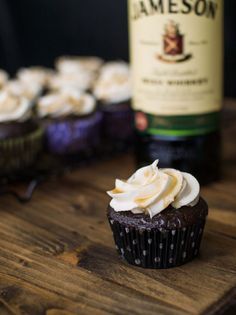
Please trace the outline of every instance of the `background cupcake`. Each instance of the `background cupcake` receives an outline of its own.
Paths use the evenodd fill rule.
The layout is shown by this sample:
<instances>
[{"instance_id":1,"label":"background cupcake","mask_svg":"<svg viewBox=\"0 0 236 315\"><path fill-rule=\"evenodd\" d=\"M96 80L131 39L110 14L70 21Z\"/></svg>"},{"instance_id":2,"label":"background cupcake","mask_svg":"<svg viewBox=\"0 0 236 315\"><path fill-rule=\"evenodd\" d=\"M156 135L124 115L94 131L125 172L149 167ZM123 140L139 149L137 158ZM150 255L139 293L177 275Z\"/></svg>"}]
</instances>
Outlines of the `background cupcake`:
<instances>
[{"instance_id":1,"label":"background cupcake","mask_svg":"<svg viewBox=\"0 0 236 315\"><path fill-rule=\"evenodd\" d=\"M104 146L106 151L111 152L118 151L122 151L132 146L133 138L133 112L130 105L131 93L131 80L130 69L127 63L121 62L109 62L102 67L97 81L94 86L94 95L98 100L102 111L104 115L103 126L103 133L106 140Z\"/></svg>"},{"instance_id":2,"label":"background cupcake","mask_svg":"<svg viewBox=\"0 0 236 315\"><path fill-rule=\"evenodd\" d=\"M100 145L100 133L102 114L96 111L96 103L94 97L91 95L71 88L67 88L55 93L52 93L39 99L38 106L38 113L39 117L44 118L44 122L47 148L52 154L67 155L77 155L78 159L91 156Z\"/></svg>"},{"instance_id":3,"label":"background cupcake","mask_svg":"<svg viewBox=\"0 0 236 315\"><path fill-rule=\"evenodd\" d=\"M42 131L34 121L32 117L32 103L26 98L17 96L8 92L5 90L0 93L0 172L1 176L10 175L14 175L24 169L32 165L36 159L42 147Z\"/></svg>"},{"instance_id":4,"label":"background cupcake","mask_svg":"<svg viewBox=\"0 0 236 315\"><path fill-rule=\"evenodd\" d=\"M108 218L113 232L116 245L119 254L131 264L146 268L169 268L181 265L191 260L198 255L206 219L208 212L208 207L205 201L199 196L200 192L200 187L198 182L192 175L172 169L158 169L157 165L158 161L156 161L151 165L140 169L126 181L116 180L116 184L114 189L108 193L112 198L108 211Z\"/></svg>"}]
</instances>

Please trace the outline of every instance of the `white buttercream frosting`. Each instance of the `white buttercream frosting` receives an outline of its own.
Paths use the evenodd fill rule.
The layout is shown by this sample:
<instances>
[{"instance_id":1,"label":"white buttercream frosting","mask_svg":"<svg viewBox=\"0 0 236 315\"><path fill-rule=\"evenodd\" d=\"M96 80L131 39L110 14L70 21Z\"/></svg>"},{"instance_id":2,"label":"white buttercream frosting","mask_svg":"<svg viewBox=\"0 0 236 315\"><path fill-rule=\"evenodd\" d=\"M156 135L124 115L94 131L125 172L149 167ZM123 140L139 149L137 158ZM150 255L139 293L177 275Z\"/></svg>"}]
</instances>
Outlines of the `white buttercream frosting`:
<instances>
[{"instance_id":1,"label":"white buttercream frosting","mask_svg":"<svg viewBox=\"0 0 236 315\"><path fill-rule=\"evenodd\" d=\"M22 97L32 101L40 94L42 89L41 85L33 81L25 82L15 79L16 80L12 80L8 81L8 82L4 88L6 91L13 95L18 97Z\"/></svg>"},{"instance_id":2,"label":"white buttercream frosting","mask_svg":"<svg viewBox=\"0 0 236 315\"><path fill-rule=\"evenodd\" d=\"M42 86L42 87L46 86L50 78L53 73L53 71L49 69L43 67L35 66L36 67L23 68L18 71L17 76L19 80L27 84L32 82Z\"/></svg>"},{"instance_id":3,"label":"white buttercream frosting","mask_svg":"<svg viewBox=\"0 0 236 315\"><path fill-rule=\"evenodd\" d=\"M9 75L5 71L0 69L0 88L3 88L7 82L9 78Z\"/></svg>"},{"instance_id":4,"label":"white buttercream frosting","mask_svg":"<svg viewBox=\"0 0 236 315\"><path fill-rule=\"evenodd\" d=\"M133 174L127 181L121 180L116 180L115 187L113 190L108 192L108 194L112 199L110 205L116 212L129 211L135 214L140 213L145 213L149 214L151 218L158 214L171 205L176 209L178 209L184 206L194 206L199 202L200 186L196 178L190 174L181 172L174 169L158 169L158 159L151 165L140 169Z\"/></svg>"},{"instance_id":5,"label":"white buttercream frosting","mask_svg":"<svg viewBox=\"0 0 236 315\"><path fill-rule=\"evenodd\" d=\"M66 88L73 88L79 90L84 91L90 88L92 85L94 81L94 74L90 72L84 71L80 71L82 72L68 73L59 73L52 76L51 77L49 81L49 88L54 91L57 91Z\"/></svg>"},{"instance_id":6,"label":"white buttercream frosting","mask_svg":"<svg viewBox=\"0 0 236 315\"><path fill-rule=\"evenodd\" d=\"M130 69L128 64L124 62L109 62L102 67L99 78L98 79L94 86L94 94L98 100L102 101L106 104L113 103L117 103L131 99L131 76Z\"/></svg>"},{"instance_id":7,"label":"white buttercream frosting","mask_svg":"<svg viewBox=\"0 0 236 315\"><path fill-rule=\"evenodd\" d=\"M56 93L53 93L40 98L38 104L38 113L40 117L46 117L57 118L71 115L80 116L87 115L93 112L95 109L96 104L95 99L93 96L87 93L80 92L76 90L68 88Z\"/></svg>"},{"instance_id":8,"label":"white buttercream frosting","mask_svg":"<svg viewBox=\"0 0 236 315\"><path fill-rule=\"evenodd\" d=\"M30 101L25 98L16 96L11 94L6 91L2 91L1 93L0 91L0 123L7 122L17 121L22 122L28 119L31 115L31 106L32 108Z\"/></svg>"},{"instance_id":9,"label":"white buttercream frosting","mask_svg":"<svg viewBox=\"0 0 236 315\"><path fill-rule=\"evenodd\" d=\"M83 71L96 72L100 69L103 63L103 60L97 57L91 56L84 57L76 56L65 56L57 59L56 64L56 69L61 73L67 74L71 73L75 73Z\"/></svg>"}]
</instances>

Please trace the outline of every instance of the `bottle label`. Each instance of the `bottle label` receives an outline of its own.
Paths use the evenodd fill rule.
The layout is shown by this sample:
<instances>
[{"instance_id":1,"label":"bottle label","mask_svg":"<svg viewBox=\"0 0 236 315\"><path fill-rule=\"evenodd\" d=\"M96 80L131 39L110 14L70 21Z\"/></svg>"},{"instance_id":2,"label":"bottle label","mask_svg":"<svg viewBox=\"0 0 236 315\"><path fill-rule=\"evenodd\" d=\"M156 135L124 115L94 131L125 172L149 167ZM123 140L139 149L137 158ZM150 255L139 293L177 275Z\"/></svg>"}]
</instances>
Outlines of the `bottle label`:
<instances>
[{"instance_id":1,"label":"bottle label","mask_svg":"<svg viewBox=\"0 0 236 315\"><path fill-rule=\"evenodd\" d=\"M137 127L141 130L148 130L152 133L167 134L173 132L177 135L198 134L211 131L218 122L218 113L222 105L222 67L223 57L222 40L223 0L129 0L130 44L133 78L133 108L139 112L137 116Z\"/></svg>"}]
</instances>

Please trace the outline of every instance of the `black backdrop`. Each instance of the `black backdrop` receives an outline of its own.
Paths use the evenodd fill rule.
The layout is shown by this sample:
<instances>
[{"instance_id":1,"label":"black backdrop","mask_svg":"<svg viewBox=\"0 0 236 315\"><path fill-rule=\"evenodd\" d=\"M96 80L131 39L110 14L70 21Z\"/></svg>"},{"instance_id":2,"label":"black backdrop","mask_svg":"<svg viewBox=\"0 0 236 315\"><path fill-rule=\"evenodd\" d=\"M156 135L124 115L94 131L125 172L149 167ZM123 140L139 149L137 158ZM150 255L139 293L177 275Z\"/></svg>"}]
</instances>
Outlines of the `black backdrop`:
<instances>
[{"instance_id":1,"label":"black backdrop","mask_svg":"<svg viewBox=\"0 0 236 315\"><path fill-rule=\"evenodd\" d=\"M127 0L0 0L0 67L5 68L12 73L20 66L41 64L51 66L55 57L62 54L82 54L80 55L92 54L100 56L106 59L128 59L127 7ZM225 0L225 94L228 96L236 96L236 81L235 77L236 67L236 0Z\"/></svg>"}]
</instances>

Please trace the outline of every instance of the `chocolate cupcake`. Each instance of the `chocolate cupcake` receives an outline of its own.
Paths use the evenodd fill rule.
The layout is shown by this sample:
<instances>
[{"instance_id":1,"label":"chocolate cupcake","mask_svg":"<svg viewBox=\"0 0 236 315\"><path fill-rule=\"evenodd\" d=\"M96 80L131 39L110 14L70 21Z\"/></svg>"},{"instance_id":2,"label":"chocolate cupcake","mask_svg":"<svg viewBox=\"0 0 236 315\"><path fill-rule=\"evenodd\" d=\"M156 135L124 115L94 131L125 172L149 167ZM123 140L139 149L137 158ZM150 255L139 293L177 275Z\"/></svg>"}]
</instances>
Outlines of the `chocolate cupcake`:
<instances>
[{"instance_id":1,"label":"chocolate cupcake","mask_svg":"<svg viewBox=\"0 0 236 315\"><path fill-rule=\"evenodd\" d=\"M64 155L75 155L89 157L96 151L100 144L101 139L100 130L102 118L102 114L96 111L96 103L94 98L92 95L72 89L65 89L59 92L47 95L39 99L38 108L38 113L40 117L44 119L44 123L47 149L53 154Z\"/></svg>"},{"instance_id":2,"label":"chocolate cupcake","mask_svg":"<svg viewBox=\"0 0 236 315\"><path fill-rule=\"evenodd\" d=\"M35 161L42 147L42 131L32 118L32 106L29 100L25 98L15 96L4 90L0 94L0 175L3 176L14 175L26 168L31 166Z\"/></svg>"},{"instance_id":3,"label":"chocolate cupcake","mask_svg":"<svg viewBox=\"0 0 236 315\"><path fill-rule=\"evenodd\" d=\"M105 141L104 146L105 151L109 153L114 152L119 152L129 148L132 146L134 134L134 121L133 112L130 105L131 93L131 79L129 65L123 62L109 62L102 67L99 77L94 87L94 94L99 102L101 110L104 114L103 127L103 133Z\"/></svg>"},{"instance_id":4,"label":"chocolate cupcake","mask_svg":"<svg viewBox=\"0 0 236 315\"><path fill-rule=\"evenodd\" d=\"M158 160L151 165L140 169L126 181L116 180L116 188L108 193L112 198L108 211L108 217L118 252L127 262L133 265L145 268L161 269L179 266L188 262L195 258L199 253L200 246L207 215L208 215L208 207L206 203L200 196L200 187L198 182L192 175L172 169L157 169Z\"/></svg>"}]
</instances>

